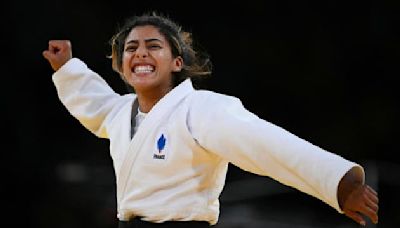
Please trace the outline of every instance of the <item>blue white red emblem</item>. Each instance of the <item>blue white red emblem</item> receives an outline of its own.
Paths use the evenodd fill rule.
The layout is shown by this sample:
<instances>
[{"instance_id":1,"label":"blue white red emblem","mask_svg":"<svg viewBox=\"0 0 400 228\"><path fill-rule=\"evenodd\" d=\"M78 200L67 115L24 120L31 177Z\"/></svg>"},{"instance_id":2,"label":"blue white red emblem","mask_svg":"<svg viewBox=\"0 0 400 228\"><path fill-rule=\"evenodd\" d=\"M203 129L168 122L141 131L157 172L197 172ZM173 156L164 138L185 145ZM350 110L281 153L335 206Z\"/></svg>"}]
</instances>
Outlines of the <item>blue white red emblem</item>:
<instances>
[{"instance_id":1,"label":"blue white red emblem","mask_svg":"<svg viewBox=\"0 0 400 228\"><path fill-rule=\"evenodd\" d=\"M164 159L165 161L166 153L165 149L167 142L167 140L163 133L158 139L156 143L157 151L159 153L154 153L153 155L153 159Z\"/></svg>"}]
</instances>

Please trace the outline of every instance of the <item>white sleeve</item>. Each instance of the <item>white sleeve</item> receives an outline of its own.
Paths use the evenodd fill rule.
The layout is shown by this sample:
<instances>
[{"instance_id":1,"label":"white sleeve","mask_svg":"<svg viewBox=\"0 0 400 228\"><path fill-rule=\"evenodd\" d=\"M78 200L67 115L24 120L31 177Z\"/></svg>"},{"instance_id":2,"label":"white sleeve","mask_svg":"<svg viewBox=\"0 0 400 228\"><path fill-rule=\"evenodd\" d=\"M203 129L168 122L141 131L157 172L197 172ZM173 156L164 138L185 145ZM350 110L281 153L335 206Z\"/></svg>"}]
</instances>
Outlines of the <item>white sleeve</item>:
<instances>
[{"instance_id":1,"label":"white sleeve","mask_svg":"<svg viewBox=\"0 0 400 228\"><path fill-rule=\"evenodd\" d=\"M53 75L52 79L57 90L58 96L61 101L70 113L86 128L97 136L103 138L108 138L107 130L107 126L111 121L121 103L121 96L112 90L103 78L88 68L86 64L77 58L72 58L57 71Z\"/></svg>"},{"instance_id":2,"label":"white sleeve","mask_svg":"<svg viewBox=\"0 0 400 228\"><path fill-rule=\"evenodd\" d=\"M262 119L245 109L239 99L223 95L214 95L210 96L199 96L191 111L189 122L194 139L203 147L213 153L217 154L233 164L246 171L273 178L281 183L295 188L319 199L333 207L339 212L343 213L338 204L337 195L338 184L345 173L353 167L358 167L364 178L364 171L362 167L355 163L347 160L336 154L327 151L293 134L282 128Z\"/></svg>"}]
</instances>

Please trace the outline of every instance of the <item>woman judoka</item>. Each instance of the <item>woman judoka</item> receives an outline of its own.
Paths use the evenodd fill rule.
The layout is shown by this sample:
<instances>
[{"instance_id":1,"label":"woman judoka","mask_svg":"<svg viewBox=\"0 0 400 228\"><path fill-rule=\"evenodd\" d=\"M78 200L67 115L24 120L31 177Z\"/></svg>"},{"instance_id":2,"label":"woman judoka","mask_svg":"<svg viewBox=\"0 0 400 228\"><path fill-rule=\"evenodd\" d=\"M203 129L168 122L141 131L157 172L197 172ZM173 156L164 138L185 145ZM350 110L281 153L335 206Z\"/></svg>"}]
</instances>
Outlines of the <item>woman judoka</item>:
<instances>
[{"instance_id":1,"label":"woman judoka","mask_svg":"<svg viewBox=\"0 0 400 228\"><path fill-rule=\"evenodd\" d=\"M249 172L270 177L285 185L290 186L319 199L360 224L365 224L364 215L377 224L378 194L369 186L364 183L364 171L361 166L338 155L327 151L257 116L246 109L238 98L210 91L193 89L192 77L211 74L211 64L208 58L199 55L193 48L190 34L168 18L156 15L140 15L130 19L112 39L112 66L125 82L134 88L135 93L122 95L115 93L106 82L83 62L72 55L71 43L67 40L51 40L43 54L55 72L52 77L60 100L72 115L85 127L97 136L110 139L110 152L113 162L116 178L119 227L161 227L206 227L217 223L219 215L219 197L224 185L228 162Z\"/></svg>"}]
</instances>

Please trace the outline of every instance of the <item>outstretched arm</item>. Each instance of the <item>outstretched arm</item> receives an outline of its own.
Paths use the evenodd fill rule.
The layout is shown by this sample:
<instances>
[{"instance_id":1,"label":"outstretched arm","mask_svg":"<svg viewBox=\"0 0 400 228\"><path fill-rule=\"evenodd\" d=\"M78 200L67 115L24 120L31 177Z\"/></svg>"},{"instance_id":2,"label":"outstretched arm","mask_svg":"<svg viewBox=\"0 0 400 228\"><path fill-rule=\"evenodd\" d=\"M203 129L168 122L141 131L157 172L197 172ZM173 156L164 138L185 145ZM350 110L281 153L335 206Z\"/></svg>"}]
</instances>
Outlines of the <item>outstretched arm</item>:
<instances>
[{"instance_id":1,"label":"outstretched arm","mask_svg":"<svg viewBox=\"0 0 400 228\"><path fill-rule=\"evenodd\" d=\"M376 224L378 221L378 196L375 190L373 190L370 186L363 184L363 178L356 169L352 168L344 176L339 183L338 190L338 198L339 204L345 215L362 225L367 224L362 215L364 215L370 218L372 222Z\"/></svg>"},{"instance_id":2,"label":"outstretched arm","mask_svg":"<svg viewBox=\"0 0 400 228\"><path fill-rule=\"evenodd\" d=\"M221 96L204 96L195 101L191 114L190 127L193 136L197 142L209 151L218 155L244 170L261 175L270 177L284 184L295 188L319 199L330 205L339 212L343 213L360 224L366 224L361 215L367 215L374 223L378 221L377 213L378 207L377 193L364 183L364 170L361 166L338 155L327 151L293 134L278 126L259 118L245 109L239 100L220 95ZM204 112L204 107L208 107L207 112Z\"/></svg>"}]
</instances>

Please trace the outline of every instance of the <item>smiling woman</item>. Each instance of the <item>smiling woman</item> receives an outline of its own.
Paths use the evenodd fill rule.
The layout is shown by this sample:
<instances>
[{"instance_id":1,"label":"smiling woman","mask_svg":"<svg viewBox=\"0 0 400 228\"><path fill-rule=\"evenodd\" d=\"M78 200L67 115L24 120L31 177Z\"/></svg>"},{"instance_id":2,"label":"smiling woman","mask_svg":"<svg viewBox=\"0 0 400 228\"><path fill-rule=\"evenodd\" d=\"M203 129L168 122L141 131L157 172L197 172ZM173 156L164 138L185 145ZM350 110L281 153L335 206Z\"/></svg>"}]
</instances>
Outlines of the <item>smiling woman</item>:
<instances>
[{"instance_id":1,"label":"smiling woman","mask_svg":"<svg viewBox=\"0 0 400 228\"><path fill-rule=\"evenodd\" d=\"M125 81L134 88L137 95L141 97L141 93L150 93L148 97L155 97L159 99L180 83L187 78L211 74L211 62L206 54L202 53L205 58L200 58L199 54L193 50L191 34L182 30L180 26L165 17L156 17L148 15L143 15L139 17L135 16L126 20L125 24L115 36L111 40L112 52L111 56L112 60L113 69L120 74ZM147 112L151 109L145 107L153 105L140 105L143 111ZM154 105L152 101L149 103Z\"/></svg>"},{"instance_id":2,"label":"smiling woman","mask_svg":"<svg viewBox=\"0 0 400 228\"><path fill-rule=\"evenodd\" d=\"M173 88L172 81L172 73L181 71L183 63L182 57L178 56L173 56L168 42L155 26L136 26L129 34L126 39L124 52L123 53L122 77L127 81L129 85L133 86L138 97L140 97L139 102L142 111L147 113L156 102Z\"/></svg>"},{"instance_id":3,"label":"smiling woman","mask_svg":"<svg viewBox=\"0 0 400 228\"><path fill-rule=\"evenodd\" d=\"M206 227L217 224L219 216L219 197L223 188L229 162L249 172L269 177L319 199L361 224L365 224L364 214L377 223L378 200L377 193L364 182L364 169L358 164L314 145L282 128L260 118L246 109L238 98L205 90L196 90L192 84L192 77L211 74L211 64L208 58L200 58L197 52L193 49L190 34L183 31L180 26L165 17L147 14L130 18L120 31L112 39L112 68L121 75L123 80L135 89L135 93L123 95L115 93L102 78L79 59L72 57L71 43L67 40L53 40L49 42L49 49L42 53L55 71L52 78L61 101L69 111L85 127L98 137L108 138L116 176L119 227Z\"/></svg>"}]
</instances>

